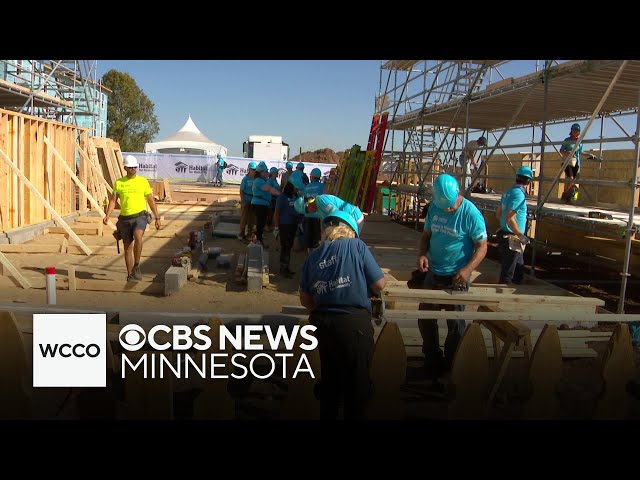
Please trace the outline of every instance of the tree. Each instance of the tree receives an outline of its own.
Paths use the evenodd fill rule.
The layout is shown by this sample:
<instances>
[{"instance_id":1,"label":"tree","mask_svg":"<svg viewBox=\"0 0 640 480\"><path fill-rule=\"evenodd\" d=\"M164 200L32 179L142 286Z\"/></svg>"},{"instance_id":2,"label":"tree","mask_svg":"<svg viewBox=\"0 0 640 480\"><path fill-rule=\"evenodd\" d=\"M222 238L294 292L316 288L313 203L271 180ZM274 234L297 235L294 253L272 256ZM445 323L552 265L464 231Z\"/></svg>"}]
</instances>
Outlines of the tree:
<instances>
[{"instance_id":1,"label":"tree","mask_svg":"<svg viewBox=\"0 0 640 480\"><path fill-rule=\"evenodd\" d=\"M144 152L144 145L152 140L159 130L159 123L154 113L154 104L137 85L133 77L126 73L111 69L102 76L102 84L113 92L108 96L108 111L107 136L118 142L122 151L131 152Z\"/></svg>"}]
</instances>

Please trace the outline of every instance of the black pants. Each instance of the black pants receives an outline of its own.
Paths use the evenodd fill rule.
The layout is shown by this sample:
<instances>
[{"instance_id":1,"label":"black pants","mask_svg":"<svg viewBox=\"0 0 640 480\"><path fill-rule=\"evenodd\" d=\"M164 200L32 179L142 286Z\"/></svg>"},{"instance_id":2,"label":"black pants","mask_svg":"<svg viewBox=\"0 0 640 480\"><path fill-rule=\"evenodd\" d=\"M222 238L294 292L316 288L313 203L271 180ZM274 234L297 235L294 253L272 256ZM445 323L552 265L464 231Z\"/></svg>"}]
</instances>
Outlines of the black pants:
<instances>
[{"instance_id":1,"label":"black pants","mask_svg":"<svg viewBox=\"0 0 640 480\"><path fill-rule=\"evenodd\" d=\"M304 232L305 236L305 247L309 249L317 247L320 241L321 237L321 228L320 219L311 217L305 217L304 221L305 223L305 228Z\"/></svg>"},{"instance_id":2,"label":"black pants","mask_svg":"<svg viewBox=\"0 0 640 480\"><path fill-rule=\"evenodd\" d=\"M423 345L422 350L425 357L425 363L442 361L443 356L443 352L439 345L438 325L436 319L419 319L418 322L420 332L423 339ZM453 360L457 346L464 332L466 324L465 320L447 320L447 324L448 330L444 345L444 358L450 367ZM424 282L421 288L434 290L453 289L452 284L453 276L440 276L428 271L425 276ZM450 311L464 311L464 305L456 305L419 303L419 310L430 311L437 311L441 310ZM457 291L468 291L470 285L468 281L466 284L454 287Z\"/></svg>"},{"instance_id":3,"label":"black pants","mask_svg":"<svg viewBox=\"0 0 640 480\"><path fill-rule=\"evenodd\" d=\"M281 269L288 269L290 264L290 256L291 252L294 242L297 228L297 224L279 224L280 246L281 247L280 254L280 265Z\"/></svg>"},{"instance_id":4,"label":"black pants","mask_svg":"<svg viewBox=\"0 0 640 480\"><path fill-rule=\"evenodd\" d=\"M501 268L499 282L507 284L511 283L516 284L521 284L524 276L524 262L523 253L510 250L509 247L508 232L502 231L498 232L499 241L498 246L501 259Z\"/></svg>"},{"instance_id":5,"label":"black pants","mask_svg":"<svg viewBox=\"0 0 640 480\"><path fill-rule=\"evenodd\" d=\"M371 314L365 309L354 309L348 314L325 313L313 311L309 317L309 322L317 328L316 332L321 363L321 380L317 390L320 398L322 419L336 419L338 415L340 399L344 397L344 419L363 419L366 404L371 392L369 370L374 348L373 335L374 331L371 322Z\"/></svg>"},{"instance_id":6,"label":"black pants","mask_svg":"<svg viewBox=\"0 0 640 480\"><path fill-rule=\"evenodd\" d=\"M253 212L255 213L256 221L256 238L259 242L263 243L263 233L264 229L267 219L268 211L269 207L265 205L252 204Z\"/></svg>"}]
</instances>

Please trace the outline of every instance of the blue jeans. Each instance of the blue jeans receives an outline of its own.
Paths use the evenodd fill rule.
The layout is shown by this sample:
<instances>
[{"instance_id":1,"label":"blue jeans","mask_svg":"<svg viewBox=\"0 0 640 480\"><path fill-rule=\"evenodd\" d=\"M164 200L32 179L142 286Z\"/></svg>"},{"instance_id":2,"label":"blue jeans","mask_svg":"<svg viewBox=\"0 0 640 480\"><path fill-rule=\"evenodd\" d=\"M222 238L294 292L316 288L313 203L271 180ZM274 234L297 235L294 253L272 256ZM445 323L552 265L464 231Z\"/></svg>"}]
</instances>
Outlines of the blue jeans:
<instances>
[{"instance_id":1,"label":"blue jeans","mask_svg":"<svg viewBox=\"0 0 640 480\"><path fill-rule=\"evenodd\" d=\"M499 283L510 284L508 283L521 284L524 276L524 262L523 253L510 250L509 247L508 232L502 231L502 230L498 232L499 241L498 246L501 259L501 267Z\"/></svg>"},{"instance_id":2,"label":"blue jeans","mask_svg":"<svg viewBox=\"0 0 640 480\"><path fill-rule=\"evenodd\" d=\"M425 363L437 361L441 361L443 357L443 352L439 345L438 325L436 319L419 319L418 323L423 342L422 350L425 357ZM448 331L444 346L444 358L450 365L452 361L459 341L464 333L466 325L465 320L447 320ZM421 288L434 290L453 289L461 291L468 291L470 284L468 281L463 285L452 288L452 282L453 276L439 276L428 270ZM463 312L466 306L462 305L452 305L420 303L419 310L430 311L437 311L442 310Z\"/></svg>"},{"instance_id":3,"label":"blue jeans","mask_svg":"<svg viewBox=\"0 0 640 480\"><path fill-rule=\"evenodd\" d=\"M216 183L221 186L223 181L222 178L223 174L223 170L219 168L218 168L216 172Z\"/></svg>"}]
</instances>

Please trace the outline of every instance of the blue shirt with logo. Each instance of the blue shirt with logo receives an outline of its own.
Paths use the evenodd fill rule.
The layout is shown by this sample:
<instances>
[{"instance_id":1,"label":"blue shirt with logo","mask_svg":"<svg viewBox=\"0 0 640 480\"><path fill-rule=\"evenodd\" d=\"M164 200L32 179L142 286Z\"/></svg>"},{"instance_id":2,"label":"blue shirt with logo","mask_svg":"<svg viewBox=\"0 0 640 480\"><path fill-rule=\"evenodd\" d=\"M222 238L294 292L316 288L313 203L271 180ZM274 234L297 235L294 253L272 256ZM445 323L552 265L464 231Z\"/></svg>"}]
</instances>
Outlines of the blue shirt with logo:
<instances>
[{"instance_id":1,"label":"blue shirt with logo","mask_svg":"<svg viewBox=\"0 0 640 480\"><path fill-rule=\"evenodd\" d=\"M317 207L317 212L321 220L323 220L332 213L339 211L344 211L352 216L356 222L362 218L363 214L357 206L351 204L336 196L328 194L323 194L316 197Z\"/></svg>"},{"instance_id":2,"label":"blue shirt with logo","mask_svg":"<svg viewBox=\"0 0 640 480\"><path fill-rule=\"evenodd\" d=\"M295 210L295 202L298 197L295 195L290 196L289 198L286 194L282 194L277 197L276 206L275 208L279 211L279 224L288 225L293 224L297 224L302 217Z\"/></svg>"},{"instance_id":3,"label":"blue shirt with logo","mask_svg":"<svg viewBox=\"0 0 640 480\"><path fill-rule=\"evenodd\" d=\"M252 189L253 181L254 179L247 174L242 179L240 187L240 191L243 192L245 202L251 203L253 197L253 193Z\"/></svg>"},{"instance_id":4,"label":"blue shirt with logo","mask_svg":"<svg viewBox=\"0 0 640 480\"><path fill-rule=\"evenodd\" d=\"M560 148L560 152L570 152L574 148L576 140L569 136L564 141ZM580 159L583 148L582 142L575 151L574 156L576 159L576 166L580 168Z\"/></svg>"},{"instance_id":5,"label":"blue shirt with logo","mask_svg":"<svg viewBox=\"0 0 640 480\"><path fill-rule=\"evenodd\" d=\"M324 190L324 184L317 181L313 181L306 185L303 190L303 195L305 199L314 198L322 194ZM314 218L320 218L318 212L311 213L305 212L305 217Z\"/></svg>"},{"instance_id":6,"label":"blue shirt with logo","mask_svg":"<svg viewBox=\"0 0 640 480\"><path fill-rule=\"evenodd\" d=\"M341 309L340 305L365 308L371 312L370 292L367 287L384 277L383 273L364 242L357 238L343 238L333 241L326 241L310 253L304 263L300 283L300 290L313 296L315 304L314 311L349 313L347 309Z\"/></svg>"},{"instance_id":7,"label":"blue shirt with logo","mask_svg":"<svg viewBox=\"0 0 640 480\"><path fill-rule=\"evenodd\" d=\"M474 204L464 197L462 203L456 211L452 213L445 212L433 203L430 204L425 222L424 229L432 232L428 254L429 268L434 274L446 276L453 275L466 265L472 257L476 243L487 239L486 225L482 214Z\"/></svg>"},{"instance_id":8,"label":"blue shirt with logo","mask_svg":"<svg viewBox=\"0 0 640 480\"><path fill-rule=\"evenodd\" d=\"M263 186L267 185L267 181L261 177L253 179L252 192L253 190L253 197L251 201L252 205L260 205L271 206L271 192L262 190Z\"/></svg>"},{"instance_id":9,"label":"blue shirt with logo","mask_svg":"<svg viewBox=\"0 0 640 480\"><path fill-rule=\"evenodd\" d=\"M512 229L508 225L506 221L506 217L508 210L512 210L517 213L515 216L517 225L521 232L525 233L526 225L526 219L527 207L525 199L524 187L520 185L514 185L512 188L503 193L501 200L502 211L500 218L500 225L501 229L509 232L514 233Z\"/></svg>"}]
</instances>

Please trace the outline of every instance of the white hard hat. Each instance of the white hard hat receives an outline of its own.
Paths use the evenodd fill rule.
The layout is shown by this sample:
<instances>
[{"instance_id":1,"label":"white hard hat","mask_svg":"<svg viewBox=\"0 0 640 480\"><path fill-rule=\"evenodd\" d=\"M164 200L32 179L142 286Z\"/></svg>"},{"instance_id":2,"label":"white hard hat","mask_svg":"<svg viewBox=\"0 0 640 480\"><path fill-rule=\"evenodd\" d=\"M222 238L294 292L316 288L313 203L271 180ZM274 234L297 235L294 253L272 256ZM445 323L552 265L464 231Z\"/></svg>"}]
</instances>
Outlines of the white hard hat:
<instances>
[{"instance_id":1,"label":"white hard hat","mask_svg":"<svg viewBox=\"0 0 640 480\"><path fill-rule=\"evenodd\" d=\"M138 162L136 158L132 155L127 155L124 159L123 163L124 167L139 167Z\"/></svg>"}]
</instances>

